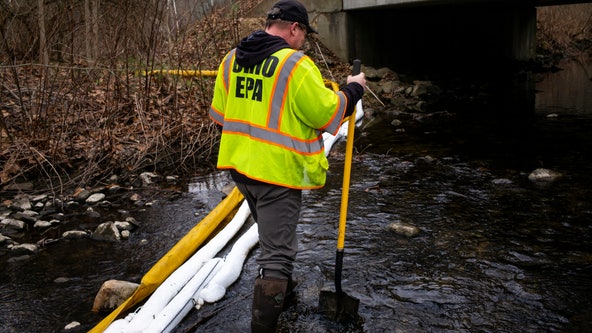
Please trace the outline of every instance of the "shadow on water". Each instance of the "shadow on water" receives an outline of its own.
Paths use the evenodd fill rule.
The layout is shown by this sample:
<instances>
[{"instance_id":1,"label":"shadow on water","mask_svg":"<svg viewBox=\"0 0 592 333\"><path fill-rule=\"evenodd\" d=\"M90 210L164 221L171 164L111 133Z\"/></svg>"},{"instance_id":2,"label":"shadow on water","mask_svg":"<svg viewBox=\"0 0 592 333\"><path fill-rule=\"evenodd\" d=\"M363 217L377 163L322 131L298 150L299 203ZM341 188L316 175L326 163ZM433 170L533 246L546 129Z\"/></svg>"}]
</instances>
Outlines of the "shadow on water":
<instances>
[{"instance_id":1,"label":"shadow on water","mask_svg":"<svg viewBox=\"0 0 592 333\"><path fill-rule=\"evenodd\" d=\"M592 103L584 97L582 104L570 105L548 94L572 93L571 83L584 82L585 96L592 96L592 81L577 81L582 72L566 66L565 71L542 76L537 84L536 111L533 116L516 124L509 115L483 114L475 116L454 113L453 106L442 114L405 121L397 128L387 120L358 132L353 167L343 273L343 290L360 299L360 322L347 325L336 324L316 313L320 288L332 288L344 148L338 145L332 154L327 187L306 193L298 232L300 245L294 276L300 283L280 321L280 332L584 332L592 328L592 207L591 194ZM139 280L142 274L220 200L220 188L229 181L223 172L194 180L186 194L171 202L162 202L140 214L144 226L126 242L116 244L63 242L26 261L4 262L0 274L0 332L60 332L67 323L75 320L83 323L77 331L88 330L105 315L89 313L94 295L105 279ZM221 301L191 312L175 332L247 332L249 327L251 296L258 252L255 248L245 263L243 273ZM563 173L556 182L534 183L527 179L529 173L540 166ZM406 222L421 230L416 237L401 236L388 229L392 222Z\"/></svg>"}]
</instances>

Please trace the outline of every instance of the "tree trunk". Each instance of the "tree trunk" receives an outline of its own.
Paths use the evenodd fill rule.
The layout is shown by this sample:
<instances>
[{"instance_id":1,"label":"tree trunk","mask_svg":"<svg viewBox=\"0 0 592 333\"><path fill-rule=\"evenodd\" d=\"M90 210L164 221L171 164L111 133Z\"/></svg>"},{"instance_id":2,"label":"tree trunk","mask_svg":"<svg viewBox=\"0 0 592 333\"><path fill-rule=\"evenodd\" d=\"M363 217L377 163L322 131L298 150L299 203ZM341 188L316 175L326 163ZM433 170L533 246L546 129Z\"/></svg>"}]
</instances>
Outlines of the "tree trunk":
<instances>
[{"instance_id":1,"label":"tree trunk","mask_svg":"<svg viewBox=\"0 0 592 333\"><path fill-rule=\"evenodd\" d=\"M85 33L85 53L86 62L89 63L91 62L93 58L91 46L91 37L92 23L90 7L89 0L84 0L84 11Z\"/></svg>"},{"instance_id":2,"label":"tree trunk","mask_svg":"<svg viewBox=\"0 0 592 333\"><path fill-rule=\"evenodd\" d=\"M98 47L99 25L99 0L84 0L85 31L85 49L87 62L90 64L94 64L98 55Z\"/></svg>"},{"instance_id":3,"label":"tree trunk","mask_svg":"<svg viewBox=\"0 0 592 333\"><path fill-rule=\"evenodd\" d=\"M99 46L99 14L100 0L92 0L92 15L93 19L92 24L92 36L93 36L92 40L93 60L96 61L96 60L99 55L98 48L99 50L98 44Z\"/></svg>"},{"instance_id":4,"label":"tree trunk","mask_svg":"<svg viewBox=\"0 0 592 333\"><path fill-rule=\"evenodd\" d=\"M45 28L45 15L44 0L38 0L38 13L39 35L39 60L41 64L47 66L49 63L49 59L47 47L47 39Z\"/></svg>"}]
</instances>

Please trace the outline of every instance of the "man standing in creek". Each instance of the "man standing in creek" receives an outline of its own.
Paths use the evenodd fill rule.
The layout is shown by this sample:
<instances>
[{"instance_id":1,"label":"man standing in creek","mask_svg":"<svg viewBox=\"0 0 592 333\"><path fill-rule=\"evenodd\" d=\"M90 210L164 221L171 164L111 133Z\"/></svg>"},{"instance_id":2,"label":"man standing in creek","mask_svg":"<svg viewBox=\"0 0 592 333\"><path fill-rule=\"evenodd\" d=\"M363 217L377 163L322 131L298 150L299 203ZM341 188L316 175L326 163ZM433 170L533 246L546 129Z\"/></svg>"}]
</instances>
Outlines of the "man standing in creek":
<instances>
[{"instance_id":1,"label":"man standing in creek","mask_svg":"<svg viewBox=\"0 0 592 333\"><path fill-rule=\"evenodd\" d=\"M352 114L356 104L363 95L366 82L364 73L347 77L347 84L338 93L327 88L318 68L309 57L298 51L303 45L308 33L317 33L310 25L305 7L297 1L284 0L275 3L267 13L265 30L257 30L245 38L225 56L219 67L210 114L213 121L222 126L222 132L217 165L219 169L228 169L232 178L247 201L253 217L258 225L260 253L257 259L259 273L255 281L252 310L251 332L275 332L286 294L292 283L293 264L297 251L296 229L302 202L302 190L324 187L328 165L324 150L322 132L336 134L344 118Z\"/></svg>"}]
</instances>

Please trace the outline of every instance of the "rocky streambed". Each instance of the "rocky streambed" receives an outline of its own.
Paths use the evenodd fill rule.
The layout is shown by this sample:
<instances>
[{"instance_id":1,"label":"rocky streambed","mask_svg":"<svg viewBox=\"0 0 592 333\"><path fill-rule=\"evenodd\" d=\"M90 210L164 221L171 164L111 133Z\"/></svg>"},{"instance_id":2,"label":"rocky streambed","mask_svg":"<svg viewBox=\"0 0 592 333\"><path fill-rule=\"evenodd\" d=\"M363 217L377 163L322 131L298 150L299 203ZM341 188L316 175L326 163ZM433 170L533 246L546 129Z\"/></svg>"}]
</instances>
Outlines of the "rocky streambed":
<instances>
[{"instance_id":1,"label":"rocky streambed","mask_svg":"<svg viewBox=\"0 0 592 333\"><path fill-rule=\"evenodd\" d=\"M158 200L163 200L180 194L177 190L171 189L177 182L178 178L173 176L161 177L149 172L140 174L134 183L125 186L117 185L117 177L112 177L112 184L89 189L78 188L66 195L57 195L51 192L38 194L33 191L33 184L26 182L4 187L2 205L0 205L0 253L3 261L25 260L56 243L76 239L85 239L92 241L112 242L125 241L137 228L141 228L142 221L135 218L135 213L149 208Z\"/></svg>"}]
</instances>

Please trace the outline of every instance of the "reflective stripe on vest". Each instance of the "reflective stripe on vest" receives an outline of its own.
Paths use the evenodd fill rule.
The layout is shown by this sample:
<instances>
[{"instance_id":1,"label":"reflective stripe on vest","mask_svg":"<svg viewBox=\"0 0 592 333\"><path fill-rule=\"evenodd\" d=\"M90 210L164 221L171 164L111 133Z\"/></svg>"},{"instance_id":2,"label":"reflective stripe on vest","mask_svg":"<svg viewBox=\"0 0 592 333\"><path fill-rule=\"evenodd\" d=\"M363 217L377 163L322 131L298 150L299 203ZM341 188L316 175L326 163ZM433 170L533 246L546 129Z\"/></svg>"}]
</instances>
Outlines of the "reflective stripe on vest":
<instances>
[{"instance_id":1,"label":"reflective stripe on vest","mask_svg":"<svg viewBox=\"0 0 592 333\"><path fill-rule=\"evenodd\" d=\"M223 61L222 72L224 90L228 95L229 89L229 83L231 70L231 66L235 55L236 49L233 49L228 53L226 57ZM219 124L224 124L224 116L211 107L210 106L209 115L213 120Z\"/></svg>"},{"instance_id":2,"label":"reflective stripe on vest","mask_svg":"<svg viewBox=\"0 0 592 333\"><path fill-rule=\"evenodd\" d=\"M311 155L316 154L322 151L324 146L322 143L322 135L310 141L304 141L282 133L259 127L246 123L234 121L226 121L224 124L224 132L236 134L247 135L253 139L263 141L281 146L286 149L291 150L303 155Z\"/></svg>"},{"instance_id":3,"label":"reflective stripe on vest","mask_svg":"<svg viewBox=\"0 0 592 333\"><path fill-rule=\"evenodd\" d=\"M304 57L304 53L296 52L295 51L287 57L281 68L280 74L276 77L276 84L271 98L269 118L267 125L268 128L273 129L279 129L281 113L283 106L284 98L292 71L299 61ZM320 131L317 135L321 135Z\"/></svg>"},{"instance_id":4,"label":"reflective stripe on vest","mask_svg":"<svg viewBox=\"0 0 592 333\"><path fill-rule=\"evenodd\" d=\"M234 57L236 50L237 49L234 49L230 51L228 55L224 61L224 69L223 73L224 81L223 79L225 89L227 94L228 94L229 88L229 83L230 77L231 67Z\"/></svg>"}]
</instances>

